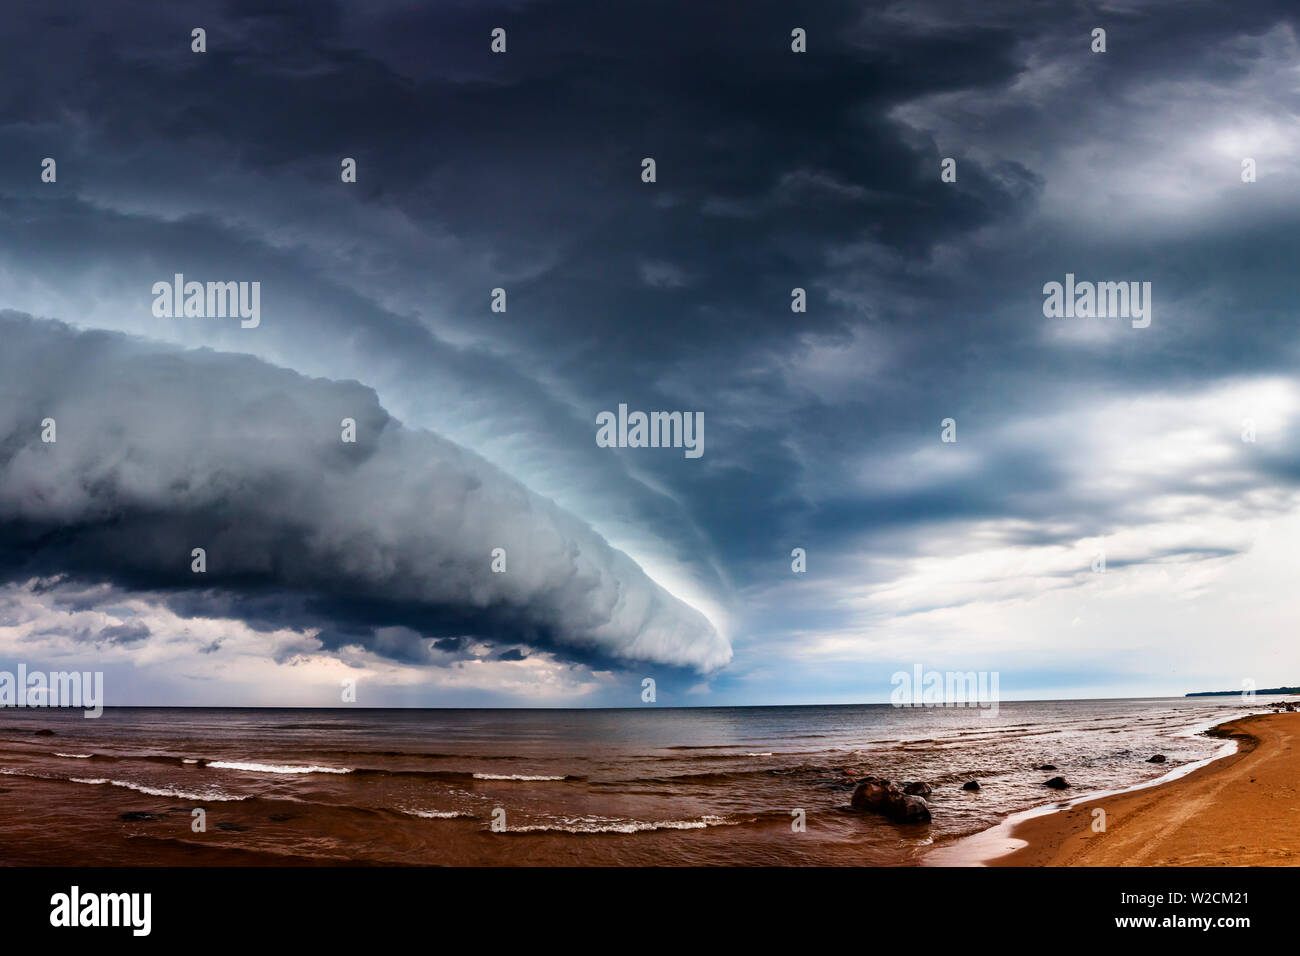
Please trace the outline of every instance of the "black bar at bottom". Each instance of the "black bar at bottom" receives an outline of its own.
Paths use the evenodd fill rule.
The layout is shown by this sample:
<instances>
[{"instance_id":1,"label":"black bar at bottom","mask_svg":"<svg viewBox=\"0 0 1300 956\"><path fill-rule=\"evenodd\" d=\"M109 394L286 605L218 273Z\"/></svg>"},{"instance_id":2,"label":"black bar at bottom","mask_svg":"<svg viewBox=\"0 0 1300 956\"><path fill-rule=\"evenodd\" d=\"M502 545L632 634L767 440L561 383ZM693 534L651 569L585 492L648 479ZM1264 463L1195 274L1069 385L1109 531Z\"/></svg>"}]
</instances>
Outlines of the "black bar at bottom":
<instances>
[{"instance_id":1,"label":"black bar at bottom","mask_svg":"<svg viewBox=\"0 0 1300 956\"><path fill-rule=\"evenodd\" d=\"M1271 938L1291 924L1298 875L1291 869L534 869L310 869L220 868L192 869L34 868L0 870L0 909L8 942L37 937L170 942L336 944L352 939L373 946L393 933L415 934L435 947L451 943L450 931L471 943L582 941L594 946L683 945L701 941L774 943L773 930L788 932L814 946L867 944L888 929L922 946L985 945L1005 942L1008 931L1044 941L1133 937L1178 940L1194 935L1222 944L1255 939L1261 929ZM119 899L104 908L105 920L121 909L120 926L53 926L50 916L69 924L73 886L88 918L97 919L103 894L149 894L149 935L136 936L128 914L143 922L143 896L133 911Z\"/></svg>"}]
</instances>

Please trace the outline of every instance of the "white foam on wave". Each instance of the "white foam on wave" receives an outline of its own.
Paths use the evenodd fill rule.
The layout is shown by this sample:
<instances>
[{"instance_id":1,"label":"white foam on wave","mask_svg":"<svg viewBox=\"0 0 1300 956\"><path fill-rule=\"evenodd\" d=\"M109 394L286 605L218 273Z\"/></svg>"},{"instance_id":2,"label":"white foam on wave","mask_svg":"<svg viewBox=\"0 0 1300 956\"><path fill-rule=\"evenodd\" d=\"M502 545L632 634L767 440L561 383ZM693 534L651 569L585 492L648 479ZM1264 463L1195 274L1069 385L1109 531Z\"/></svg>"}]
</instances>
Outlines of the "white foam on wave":
<instances>
[{"instance_id":1,"label":"white foam on wave","mask_svg":"<svg viewBox=\"0 0 1300 956\"><path fill-rule=\"evenodd\" d=\"M418 809L399 807L398 812L409 815L427 819L440 819L469 818L474 817L472 813L461 811L439 811Z\"/></svg>"},{"instance_id":2,"label":"white foam on wave","mask_svg":"<svg viewBox=\"0 0 1300 956\"><path fill-rule=\"evenodd\" d=\"M195 793L168 788L156 788L130 782L104 778L68 778L70 782L91 785L111 785L150 795L172 797L190 800L220 802L234 802L249 799L249 796L231 795L220 792Z\"/></svg>"},{"instance_id":3,"label":"white foam on wave","mask_svg":"<svg viewBox=\"0 0 1300 956\"><path fill-rule=\"evenodd\" d=\"M55 752L52 754L57 757L75 759L88 759L94 756L94 754L75 754Z\"/></svg>"},{"instance_id":4,"label":"white foam on wave","mask_svg":"<svg viewBox=\"0 0 1300 956\"><path fill-rule=\"evenodd\" d=\"M551 832L581 834L586 833L614 833L627 834L660 830L687 830L704 829L709 827L738 825L740 821L712 815L707 815L698 819L688 820L644 821L592 816L559 818L556 822L509 827L508 832Z\"/></svg>"},{"instance_id":5,"label":"white foam on wave","mask_svg":"<svg viewBox=\"0 0 1300 956\"><path fill-rule=\"evenodd\" d=\"M754 753L746 753L745 756L750 757L768 757L773 756L773 752L768 752Z\"/></svg>"},{"instance_id":6,"label":"white foam on wave","mask_svg":"<svg viewBox=\"0 0 1300 956\"><path fill-rule=\"evenodd\" d=\"M521 781L562 781L566 779L564 776L544 775L505 774L474 773L473 777L480 780Z\"/></svg>"},{"instance_id":7,"label":"white foam on wave","mask_svg":"<svg viewBox=\"0 0 1300 956\"><path fill-rule=\"evenodd\" d=\"M310 765L281 765L250 762L222 761L212 761L206 765L211 768L226 769L250 772L284 774L302 774L319 773L346 774L354 772L352 768L339 768Z\"/></svg>"}]
</instances>

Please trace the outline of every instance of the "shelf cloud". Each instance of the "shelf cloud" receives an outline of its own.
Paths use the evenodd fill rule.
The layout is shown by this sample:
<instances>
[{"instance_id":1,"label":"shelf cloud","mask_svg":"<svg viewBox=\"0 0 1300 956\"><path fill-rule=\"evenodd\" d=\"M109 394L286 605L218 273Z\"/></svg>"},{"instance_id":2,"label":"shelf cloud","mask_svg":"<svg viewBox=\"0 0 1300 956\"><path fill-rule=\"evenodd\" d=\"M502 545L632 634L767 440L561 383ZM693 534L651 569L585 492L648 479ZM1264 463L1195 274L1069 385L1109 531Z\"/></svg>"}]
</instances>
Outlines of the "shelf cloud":
<instances>
[{"instance_id":1,"label":"shelf cloud","mask_svg":"<svg viewBox=\"0 0 1300 956\"><path fill-rule=\"evenodd\" d=\"M188 351L116 333L74 330L68 324L0 313L0 395L0 571L9 581L36 576L107 582L124 590L158 592L191 615L227 614L266 623L321 627L335 643L372 643L373 630L401 624L430 639L469 634L503 643L539 645L573 660L651 663L706 671L730 660L730 645L704 616L653 581L633 560L579 520L474 454L431 432L408 429L383 410L374 391L357 383L308 378L254 358L204 349ZM355 442L344 441L345 419L355 421Z\"/></svg>"}]
</instances>

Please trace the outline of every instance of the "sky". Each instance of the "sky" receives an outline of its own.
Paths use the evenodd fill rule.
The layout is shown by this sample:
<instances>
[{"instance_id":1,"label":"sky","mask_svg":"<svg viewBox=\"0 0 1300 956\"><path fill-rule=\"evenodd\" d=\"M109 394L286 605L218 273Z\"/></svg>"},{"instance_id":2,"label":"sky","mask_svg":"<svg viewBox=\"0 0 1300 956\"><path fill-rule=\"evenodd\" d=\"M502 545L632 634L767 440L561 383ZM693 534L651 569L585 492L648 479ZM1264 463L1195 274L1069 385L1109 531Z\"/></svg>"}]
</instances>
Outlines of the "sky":
<instances>
[{"instance_id":1,"label":"sky","mask_svg":"<svg viewBox=\"0 0 1300 956\"><path fill-rule=\"evenodd\" d=\"M660 706L885 702L899 670L996 672L1003 699L1168 695L1297 683L1300 386L1295 308L1300 229L1300 47L1294 3L657 2L53 3L7 11L0 38L0 410L0 666L104 671L107 704L339 706L344 681L367 706L641 706L650 679ZM679 447L605 447L596 423L621 406L703 419L699 457ZM159 314L155 285L187 281L258 283L258 318ZM1046 314L1048 283L1138 283L1150 318Z\"/></svg>"}]
</instances>

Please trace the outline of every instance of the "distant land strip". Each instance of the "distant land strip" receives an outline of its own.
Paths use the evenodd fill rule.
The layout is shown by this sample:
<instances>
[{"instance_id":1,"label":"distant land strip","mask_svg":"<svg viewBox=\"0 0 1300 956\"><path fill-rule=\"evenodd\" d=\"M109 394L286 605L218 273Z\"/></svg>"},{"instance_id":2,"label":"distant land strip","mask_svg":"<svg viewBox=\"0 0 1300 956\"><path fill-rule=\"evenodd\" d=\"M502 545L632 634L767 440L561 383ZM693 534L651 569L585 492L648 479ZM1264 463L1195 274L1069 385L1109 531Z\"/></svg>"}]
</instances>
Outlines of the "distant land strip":
<instances>
[{"instance_id":1,"label":"distant land strip","mask_svg":"<svg viewBox=\"0 0 1300 956\"><path fill-rule=\"evenodd\" d=\"M1291 695L1300 694L1300 687L1277 687L1279 688L1261 689L1255 690L1254 693L1260 695ZM1243 694L1243 690L1236 690L1200 692L1187 693L1185 697L1233 696Z\"/></svg>"}]
</instances>

